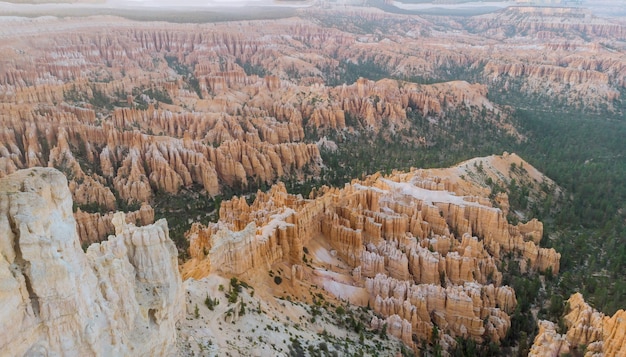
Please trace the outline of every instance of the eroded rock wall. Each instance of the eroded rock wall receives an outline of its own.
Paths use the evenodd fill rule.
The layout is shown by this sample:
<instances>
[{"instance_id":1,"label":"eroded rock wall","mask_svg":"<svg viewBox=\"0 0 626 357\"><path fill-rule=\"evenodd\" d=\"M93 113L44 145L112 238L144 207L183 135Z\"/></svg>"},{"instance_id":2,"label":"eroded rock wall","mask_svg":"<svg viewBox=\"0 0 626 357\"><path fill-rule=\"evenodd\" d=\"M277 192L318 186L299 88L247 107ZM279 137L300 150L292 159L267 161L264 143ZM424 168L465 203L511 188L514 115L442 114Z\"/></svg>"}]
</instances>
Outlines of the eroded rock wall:
<instances>
[{"instance_id":1,"label":"eroded rock wall","mask_svg":"<svg viewBox=\"0 0 626 357\"><path fill-rule=\"evenodd\" d=\"M72 199L65 176L57 170L45 168L35 168L19 171L0 179L0 278L2 289L0 293L1 355L18 355L105 356L109 355L168 356L176 352L176 335L175 324L182 315L184 305L181 280L178 271L176 247L169 238L166 220L140 228L125 223L123 213L113 218L116 232L107 241L89 246L86 254L82 252L77 233L76 222L72 213Z\"/></svg>"},{"instance_id":2,"label":"eroded rock wall","mask_svg":"<svg viewBox=\"0 0 626 357\"><path fill-rule=\"evenodd\" d=\"M546 355L545 353L560 354L575 350L579 353L584 353L584 357L601 356L626 356L626 312L620 309L612 316L607 316L587 304L581 293L575 293L568 298L566 312L564 319L567 330L562 334L558 334L552 323L545 321L539 321L540 330L531 349L531 355L535 356Z\"/></svg>"},{"instance_id":3,"label":"eroded rock wall","mask_svg":"<svg viewBox=\"0 0 626 357\"><path fill-rule=\"evenodd\" d=\"M502 274L498 268L505 256L516 257L525 271L543 271L547 269L558 272L560 255L553 250L537 247L543 232L543 225L535 220L515 226L508 223L503 212L481 195L486 194L485 187L465 180L467 162L456 167L443 170L416 170L406 173L397 172L385 177L377 174L360 181L356 180L341 189L321 188L309 199L287 194L284 185L276 185L266 193L259 192L253 204L249 205L243 197L222 203L219 223L206 226L196 225L188 232L191 260L183 266L183 276L199 278L213 271L238 275L258 269L267 270L275 263L301 264L303 249L311 239L322 239L330 250L351 268L350 279L354 287L364 288L368 296L367 304L387 320L373 321L372 326L392 326L390 332L412 346L412 335L429 340L434 325L454 336L461 336L481 341L488 339L496 342L504 337L511 324L509 314L513 312L517 303L513 289L502 285ZM484 166L495 172L499 166L509 169L511 161L520 163L518 155L508 154L484 159ZM501 204L509 204L504 196L499 198ZM534 172L531 166L524 162L528 170Z\"/></svg>"}]
</instances>

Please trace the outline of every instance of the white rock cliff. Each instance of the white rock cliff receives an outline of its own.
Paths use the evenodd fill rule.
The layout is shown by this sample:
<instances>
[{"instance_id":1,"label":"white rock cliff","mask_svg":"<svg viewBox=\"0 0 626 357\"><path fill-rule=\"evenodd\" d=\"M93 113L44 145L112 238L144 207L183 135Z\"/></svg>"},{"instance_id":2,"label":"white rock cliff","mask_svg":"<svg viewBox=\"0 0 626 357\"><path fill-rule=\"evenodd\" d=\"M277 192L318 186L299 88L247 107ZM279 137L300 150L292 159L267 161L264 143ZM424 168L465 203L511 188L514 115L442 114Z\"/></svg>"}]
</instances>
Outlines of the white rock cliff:
<instances>
[{"instance_id":1,"label":"white rock cliff","mask_svg":"<svg viewBox=\"0 0 626 357\"><path fill-rule=\"evenodd\" d=\"M125 223L122 212L114 220L116 235L101 243L90 246L86 254L81 249L72 210L72 199L65 176L58 171L48 168L35 168L19 171L0 180L0 332L0 356L167 356L176 354L176 323L183 314L184 301L181 279L178 272L177 251L168 234L167 221L161 220L152 225L139 228Z\"/></svg>"}]
</instances>

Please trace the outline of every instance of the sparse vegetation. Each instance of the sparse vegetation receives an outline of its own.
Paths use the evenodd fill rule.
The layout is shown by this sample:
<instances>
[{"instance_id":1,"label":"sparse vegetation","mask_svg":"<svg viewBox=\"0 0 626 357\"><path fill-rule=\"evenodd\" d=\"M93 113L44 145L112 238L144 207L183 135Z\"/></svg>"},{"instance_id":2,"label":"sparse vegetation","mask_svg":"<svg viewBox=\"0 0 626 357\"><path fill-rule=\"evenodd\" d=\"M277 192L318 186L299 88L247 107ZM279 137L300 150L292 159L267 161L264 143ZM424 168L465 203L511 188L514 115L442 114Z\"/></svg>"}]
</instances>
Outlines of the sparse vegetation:
<instances>
[{"instance_id":1,"label":"sparse vegetation","mask_svg":"<svg viewBox=\"0 0 626 357\"><path fill-rule=\"evenodd\" d=\"M219 299L215 298L210 298L207 293L207 295L205 300L205 304L209 310L213 311L215 307L215 306L219 305Z\"/></svg>"},{"instance_id":2,"label":"sparse vegetation","mask_svg":"<svg viewBox=\"0 0 626 357\"><path fill-rule=\"evenodd\" d=\"M178 194L174 195L159 190L155 193L154 200L152 205L155 211L155 219L167 218L170 231L170 238L175 242L179 252L179 256L184 259L187 258L188 241L183 235L190 229L192 222L199 222L205 224L216 221L217 217L216 203L221 202L221 197L211 198L199 193L200 189L193 187L189 189L182 189Z\"/></svg>"},{"instance_id":3,"label":"sparse vegetation","mask_svg":"<svg viewBox=\"0 0 626 357\"><path fill-rule=\"evenodd\" d=\"M275 276L273 280L275 281L273 282L277 285L280 285L282 282L282 278L279 276Z\"/></svg>"}]
</instances>

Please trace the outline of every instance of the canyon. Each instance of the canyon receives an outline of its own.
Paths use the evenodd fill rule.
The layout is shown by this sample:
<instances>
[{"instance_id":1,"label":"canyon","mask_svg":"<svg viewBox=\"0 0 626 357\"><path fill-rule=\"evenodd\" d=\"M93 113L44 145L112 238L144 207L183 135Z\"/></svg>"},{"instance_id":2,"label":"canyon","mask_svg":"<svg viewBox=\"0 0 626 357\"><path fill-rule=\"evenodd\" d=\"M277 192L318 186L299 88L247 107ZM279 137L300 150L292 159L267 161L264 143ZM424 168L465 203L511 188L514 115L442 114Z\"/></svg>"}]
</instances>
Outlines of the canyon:
<instances>
[{"instance_id":1,"label":"canyon","mask_svg":"<svg viewBox=\"0 0 626 357\"><path fill-rule=\"evenodd\" d=\"M508 224L504 211L508 205L506 193L499 196L497 209L485 195L489 190L486 180L511 180L508 169L513 165L527 168L524 175L538 187L543 183L553 184L515 154L505 155L474 159L449 169L396 172L389 176L373 175L364 180L355 180L341 189L324 187L312 194L310 199L288 194L282 184L275 185L266 193L259 191L254 202L249 205L243 197L222 202L219 222L205 226L196 223L188 233L191 259L182 266L183 278L200 279L213 273L236 276L251 281L272 283L266 271L276 271L278 266L284 266L283 280L289 280L290 292L297 296L317 285L336 298L358 305L371 307L378 316L370 322L374 329L387 325L387 331L415 350L420 340L431 340L434 325L440 330L443 343L454 344L454 337L499 341L504 338L510 326L510 316L516 306L515 290L502 284L501 264L506 261L519 263L522 272L552 272L558 275L560 255L555 250L538 247L543 234L543 224L535 220L515 225Z\"/></svg>"},{"instance_id":2,"label":"canyon","mask_svg":"<svg viewBox=\"0 0 626 357\"><path fill-rule=\"evenodd\" d=\"M570 194L515 153L479 156L446 168L412 168L391 156L384 172L363 169L334 187L326 186L333 171L347 172L361 163L336 158L355 145L393 147L418 156L430 148L449 161L452 151L496 142L523 143L534 139L515 113L528 107L548 112L560 107L603 115L620 115L626 90L626 23L616 18L600 18L581 8L516 6L480 16L455 17L391 14L372 7L306 7L293 12L293 17L270 20L187 23L137 21L111 16L65 17L0 17L0 270L3 336L0 340L0 355L287 355L305 347L347 355L454 351L468 341L516 352L522 338L511 342L511 331L518 329L523 293L513 286L516 278L536 279L543 291L559 277L562 263L553 232L547 232L529 208L555 209ZM541 318L530 355L568 353L615 356L624 354L623 310L604 316L576 293L569 298L561 325ZM310 192L296 188L310 183ZM359 161L376 160L363 154Z\"/></svg>"},{"instance_id":3,"label":"canyon","mask_svg":"<svg viewBox=\"0 0 626 357\"><path fill-rule=\"evenodd\" d=\"M276 324L275 319L287 313L297 320L305 316L309 331L338 327L314 320L321 313L307 310L306 304L321 300L346 307L352 317L354 306L366 307L370 315L367 331L383 331L415 350L423 340L453 349L458 337L502 341L511 325L510 316L517 306L516 291L502 283L501 267L515 263L526 273L550 271L558 275L560 254L552 249L540 248L543 225L537 220L511 225L504 214L509 209L506 193L489 200L487 180L529 180L533 187L555 184L515 154L507 154L473 159L447 169L416 169L384 176L378 174L354 181L341 189L322 187L307 199L287 193L282 183L265 192L260 191L251 205L243 197L222 202L219 222L205 226L196 223L188 233L191 259L184 263L179 276L176 251L164 220L138 228L121 211L112 216L115 234L82 252L67 178L52 167L20 170L0 180L2 229L3 322L12 324L0 350L25 355L56 353L64 355L106 354L169 355L175 351L251 352L261 356L290 346L260 339L261 345L244 343L235 348L216 331L222 320L236 324ZM624 345L623 310L608 318L587 305L579 293L569 298L565 320L567 333L559 336L552 322L542 321L530 355L567 353L572 346L587 346L586 354L620 355ZM204 311L199 320L198 304L204 297L217 306L222 300L226 307ZM325 335L309 335L308 343L326 347ZM288 318L279 325L287 332L300 330ZM241 285L248 289L232 302L233 287L241 291ZM198 320L212 321L209 335ZM322 311L325 321L338 318ZM264 316L274 310L281 311L271 319ZM221 290L230 284L228 292L220 299ZM351 334L340 329L337 336ZM193 347L188 341L203 341ZM511 171L511 165L525 169Z\"/></svg>"},{"instance_id":4,"label":"canyon","mask_svg":"<svg viewBox=\"0 0 626 357\"><path fill-rule=\"evenodd\" d=\"M232 190L254 190L284 178L314 176L324 166L316 140L333 131L381 133L387 140L402 140L427 147L437 144L437 139L415 129L414 115L428 118L428 126L454 125L451 112L464 111L521 141L524 137L509 120L506 110L493 104L488 97L514 87L528 95L551 96L568 104L579 103L589 108L612 109L626 83L626 71L621 53L610 50L624 39L624 25L595 17L581 9L544 9L517 7L465 20L432 18L396 17L373 9L355 8L332 14L312 8L303 10L302 17L271 21L238 22L236 35L230 24L214 23L200 25L140 22L108 17L64 20L49 18L3 18L4 29L0 35L0 96L2 131L0 145L0 177L33 166L53 166L67 173L75 203L84 211L79 220L82 241L91 242L105 238L113 230L108 213L120 208L132 212L136 222L152 223L148 206L139 211L141 204L154 204L155 194L178 194L182 188L195 188L211 198ZM445 73L463 67L476 69L472 79L486 84L447 81ZM418 84L409 80L430 77L443 79L439 84ZM366 76L397 78L374 80L354 76L354 69ZM439 32L451 35L450 43L440 43ZM513 41L520 36L533 43L533 47ZM603 42L585 40L601 36ZM385 39L375 32L384 30Z\"/></svg>"},{"instance_id":5,"label":"canyon","mask_svg":"<svg viewBox=\"0 0 626 357\"><path fill-rule=\"evenodd\" d=\"M383 176L378 174L348 184L342 189L323 187L307 199L287 193L283 184L277 184L265 193L260 190L250 206L243 197L222 202L219 222L206 226L195 224L188 234L191 258L180 268L189 300L186 305L174 247L164 220L138 228L123 213L115 213L111 219L115 233L102 242L91 244L84 254L80 247L69 186L63 173L51 168L35 168L18 171L1 179L3 215L3 252L5 289L2 321L24 321L4 341L1 349L27 355L35 353L86 354L121 354L152 355L157 351L167 356L176 345L175 324L182 319L184 306L188 315L199 317L196 302L194 312L191 301L214 289L199 288L211 281L223 281L232 276L255 283L246 287L256 289L269 310L273 296L310 302L316 296L369 308L373 314L367 328L374 331L382 329L415 350L419 341L430 341L436 325L442 332L439 338L443 345L453 345L455 336L501 341L510 326L510 314L517 304L514 289L503 284L499 268L505 260L516 261L525 272L550 270L558 274L560 254L551 249L537 247L542 237L542 224L535 220L515 225L508 224L504 212L508 205L506 193L498 196L497 208L484 196L489 190L485 180L512 180L511 164L526 168L518 173L537 185L554 184L513 153L502 155L470 160L450 169L415 170ZM177 334L201 338L190 328ZM223 340L214 347L219 351L230 350ZM293 306L302 315L307 310Z\"/></svg>"}]
</instances>

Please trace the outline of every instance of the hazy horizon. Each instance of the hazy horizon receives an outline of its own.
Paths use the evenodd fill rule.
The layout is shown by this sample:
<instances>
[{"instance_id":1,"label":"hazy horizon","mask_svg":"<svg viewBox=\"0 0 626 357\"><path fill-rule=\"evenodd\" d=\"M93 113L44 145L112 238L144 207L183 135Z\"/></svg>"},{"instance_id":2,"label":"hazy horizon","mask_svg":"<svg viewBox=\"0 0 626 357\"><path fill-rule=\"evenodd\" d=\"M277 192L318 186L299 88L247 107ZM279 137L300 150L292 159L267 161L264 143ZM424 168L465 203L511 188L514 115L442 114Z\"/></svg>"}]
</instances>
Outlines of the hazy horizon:
<instances>
[{"instance_id":1,"label":"hazy horizon","mask_svg":"<svg viewBox=\"0 0 626 357\"><path fill-rule=\"evenodd\" d=\"M81 15L89 15L89 12L115 11L121 9L151 10L158 11L163 9L188 10L194 11L198 9L209 11L223 9L225 10L243 8L270 8L295 8L319 5L317 1L309 0L184 0L173 2L166 0L65 0L13 0L11 1L0 1L0 16L40 16L44 15L63 16L57 11L70 11L72 16L77 11L88 12ZM626 16L626 0L583 0L581 4L575 4L565 1L561 4L550 4L540 0L526 3L519 3L513 0L509 1L488 0L484 1L467 1L461 0L454 4L450 3L444 4L435 1L419 0L395 0L391 6L383 6L382 10L394 12L399 11L419 15L435 14L440 15L475 15L492 12L511 6L519 5L554 6L572 6L590 9L595 14L601 16L615 17ZM348 0L336 0L330 5L358 5L368 1ZM366 4L370 7L380 7L373 4Z\"/></svg>"}]
</instances>

